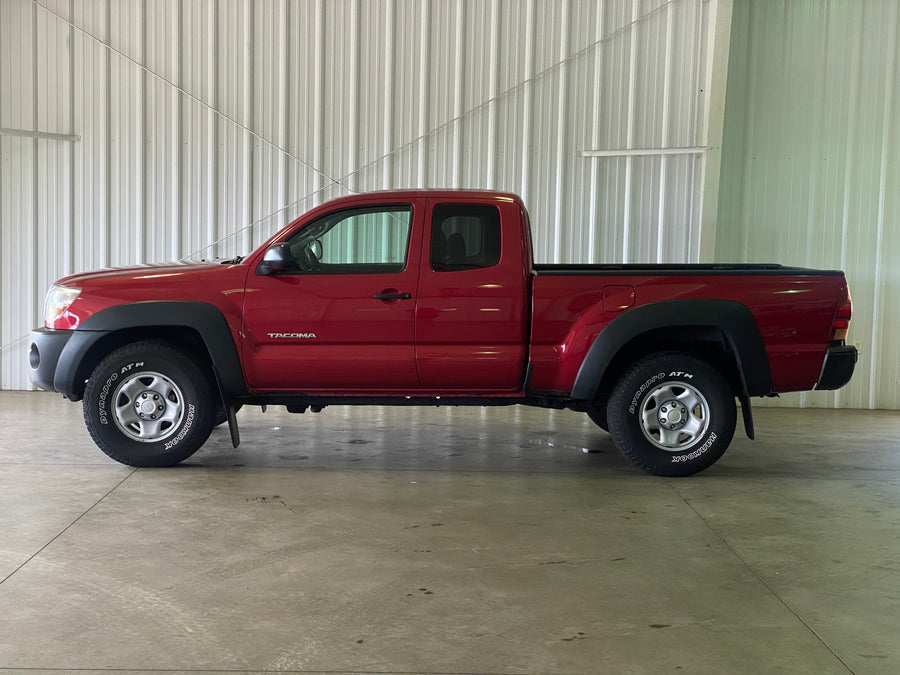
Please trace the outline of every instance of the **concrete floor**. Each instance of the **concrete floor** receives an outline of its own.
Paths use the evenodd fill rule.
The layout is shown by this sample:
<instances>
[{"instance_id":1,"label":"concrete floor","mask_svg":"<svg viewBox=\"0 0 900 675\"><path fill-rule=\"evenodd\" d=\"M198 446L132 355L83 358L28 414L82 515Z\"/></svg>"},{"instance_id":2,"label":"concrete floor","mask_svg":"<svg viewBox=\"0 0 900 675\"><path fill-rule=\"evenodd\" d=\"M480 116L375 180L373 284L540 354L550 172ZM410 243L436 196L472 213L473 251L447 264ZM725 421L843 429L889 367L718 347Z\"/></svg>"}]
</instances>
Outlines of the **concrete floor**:
<instances>
[{"instance_id":1,"label":"concrete floor","mask_svg":"<svg viewBox=\"0 0 900 675\"><path fill-rule=\"evenodd\" d=\"M235 452L222 429L186 464L170 470L135 470L110 461L92 444L81 421L81 407L52 394L0 392L0 673L66 672L591 673L900 673L900 412L757 409L757 442L739 436L719 464L693 479L662 479L643 474L617 455L607 436L579 414L531 409L431 409L329 408L317 416L248 409L239 413L244 444Z\"/></svg>"}]
</instances>

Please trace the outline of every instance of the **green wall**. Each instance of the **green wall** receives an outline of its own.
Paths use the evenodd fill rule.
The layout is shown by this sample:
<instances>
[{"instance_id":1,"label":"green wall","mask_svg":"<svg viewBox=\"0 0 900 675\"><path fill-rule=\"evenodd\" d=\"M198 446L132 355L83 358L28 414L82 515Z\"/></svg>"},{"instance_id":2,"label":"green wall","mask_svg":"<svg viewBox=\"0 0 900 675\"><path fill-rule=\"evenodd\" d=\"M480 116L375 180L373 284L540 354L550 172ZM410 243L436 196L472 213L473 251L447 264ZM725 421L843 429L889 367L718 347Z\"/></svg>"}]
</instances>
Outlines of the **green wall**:
<instances>
[{"instance_id":1,"label":"green wall","mask_svg":"<svg viewBox=\"0 0 900 675\"><path fill-rule=\"evenodd\" d=\"M893 0L837 0L830 2L779 0L734 0L716 238L717 261L769 262L846 270L854 301L854 317L849 341L860 342L863 355L852 383L840 392L788 396L782 405L900 409L900 188L900 119L898 37L900 30L900 3Z\"/></svg>"}]
</instances>

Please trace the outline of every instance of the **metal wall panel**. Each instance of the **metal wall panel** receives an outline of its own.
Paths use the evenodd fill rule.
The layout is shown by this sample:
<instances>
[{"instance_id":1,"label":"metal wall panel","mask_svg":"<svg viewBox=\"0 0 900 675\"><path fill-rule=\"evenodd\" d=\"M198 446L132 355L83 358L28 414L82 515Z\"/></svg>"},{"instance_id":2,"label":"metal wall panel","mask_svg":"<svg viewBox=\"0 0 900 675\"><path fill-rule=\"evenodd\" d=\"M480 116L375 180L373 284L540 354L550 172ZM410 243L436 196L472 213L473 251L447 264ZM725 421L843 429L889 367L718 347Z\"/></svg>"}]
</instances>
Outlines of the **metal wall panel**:
<instances>
[{"instance_id":1,"label":"metal wall panel","mask_svg":"<svg viewBox=\"0 0 900 675\"><path fill-rule=\"evenodd\" d=\"M63 274L108 266L247 253L299 214L324 200L350 192L397 187L469 187L508 190L522 194L531 211L537 260L549 262L697 261L699 252L704 154L586 157L582 151L705 146L712 11L721 0L439 0L234 0L3 0L0 7L0 127L79 136L77 142L0 135L0 234L0 388L28 388L23 337L38 322L45 286Z\"/></svg>"},{"instance_id":2,"label":"metal wall panel","mask_svg":"<svg viewBox=\"0 0 900 675\"><path fill-rule=\"evenodd\" d=\"M822 2L765 1L736 3L734 9L716 253L717 260L760 261L846 270L855 307L849 340L861 342L862 356L853 380L843 390L785 396L779 404L792 406L900 409L900 314L895 310L900 293L900 185L900 51L900 5L894 1L831 0Z\"/></svg>"},{"instance_id":3,"label":"metal wall panel","mask_svg":"<svg viewBox=\"0 0 900 675\"><path fill-rule=\"evenodd\" d=\"M0 303L3 319L0 323L0 347L10 344L21 346L17 341L25 326L38 320L34 302L40 275L36 274L40 243L38 239L40 213L38 192L40 144L54 142L6 135L0 138L0 246ZM38 114L37 89L38 57L35 38L37 31L36 9L27 3L0 3L0 26L16 25L19 29L5 33L0 48L0 128L30 128ZM23 386L24 364L22 348L15 350L15 360L8 348L3 354L0 384ZM15 82L18 96L6 96L6 87Z\"/></svg>"}]
</instances>

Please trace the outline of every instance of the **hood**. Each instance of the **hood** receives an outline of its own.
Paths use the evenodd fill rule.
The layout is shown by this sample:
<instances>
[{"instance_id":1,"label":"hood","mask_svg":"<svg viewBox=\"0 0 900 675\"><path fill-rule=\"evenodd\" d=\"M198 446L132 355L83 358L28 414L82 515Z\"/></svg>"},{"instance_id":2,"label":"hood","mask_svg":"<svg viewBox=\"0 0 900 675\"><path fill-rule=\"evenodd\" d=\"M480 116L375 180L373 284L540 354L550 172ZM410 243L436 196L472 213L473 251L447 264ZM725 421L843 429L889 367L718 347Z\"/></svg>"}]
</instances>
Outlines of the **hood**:
<instances>
[{"instance_id":1,"label":"hood","mask_svg":"<svg viewBox=\"0 0 900 675\"><path fill-rule=\"evenodd\" d=\"M194 301L208 303L220 308L227 307L233 308L242 301L248 267L231 263L203 262L199 263L176 263L143 265L134 267L103 270L67 276L57 281L56 285L77 288L81 291L65 312L69 321L68 325L56 325L57 328L75 328L93 314L115 305L133 303L168 301Z\"/></svg>"},{"instance_id":2,"label":"hood","mask_svg":"<svg viewBox=\"0 0 900 675\"><path fill-rule=\"evenodd\" d=\"M81 287L85 285L92 285L92 282L116 282L123 283L134 280L157 279L180 276L189 273L223 267L219 262L167 262L166 263L146 264L131 267L111 268L71 275L60 279L55 283L59 285Z\"/></svg>"}]
</instances>

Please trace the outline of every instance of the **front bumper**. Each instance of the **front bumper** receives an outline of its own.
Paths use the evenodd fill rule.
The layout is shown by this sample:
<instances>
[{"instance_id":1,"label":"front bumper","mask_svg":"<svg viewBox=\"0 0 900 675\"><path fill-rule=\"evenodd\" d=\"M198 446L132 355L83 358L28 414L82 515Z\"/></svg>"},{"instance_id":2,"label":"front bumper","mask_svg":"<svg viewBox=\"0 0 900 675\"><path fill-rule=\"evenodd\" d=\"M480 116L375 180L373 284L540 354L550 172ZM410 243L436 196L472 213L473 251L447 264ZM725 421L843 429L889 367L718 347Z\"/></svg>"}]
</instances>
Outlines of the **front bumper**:
<instances>
[{"instance_id":1,"label":"front bumper","mask_svg":"<svg viewBox=\"0 0 900 675\"><path fill-rule=\"evenodd\" d=\"M841 388L849 382L853 374L858 357L856 346L830 346L826 352L825 359L815 389L820 390L833 390Z\"/></svg>"},{"instance_id":2,"label":"front bumper","mask_svg":"<svg viewBox=\"0 0 900 675\"><path fill-rule=\"evenodd\" d=\"M55 330L44 328L40 328L31 331L28 352L29 376L34 385L41 389L51 391L58 391L55 386L57 367L62 353L74 333L70 330Z\"/></svg>"}]
</instances>

